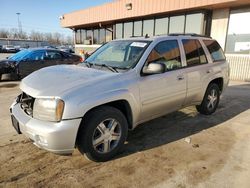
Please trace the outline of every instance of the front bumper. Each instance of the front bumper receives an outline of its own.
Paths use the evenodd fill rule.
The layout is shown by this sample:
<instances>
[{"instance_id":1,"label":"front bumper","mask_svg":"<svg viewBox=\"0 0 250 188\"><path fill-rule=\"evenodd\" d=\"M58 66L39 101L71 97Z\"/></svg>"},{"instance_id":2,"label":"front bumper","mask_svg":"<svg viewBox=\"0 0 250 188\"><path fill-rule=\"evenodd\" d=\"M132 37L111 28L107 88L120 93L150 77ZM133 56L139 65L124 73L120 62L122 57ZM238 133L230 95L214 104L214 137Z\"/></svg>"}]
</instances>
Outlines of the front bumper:
<instances>
[{"instance_id":1,"label":"front bumper","mask_svg":"<svg viewBox=\"0 0 250 188\"><path fill-rule=\"evenodd\" d=\"M75 143L78 129L82 118L69 120L64 120L60 122L51 122L38 120L31 117L26 114L21 107L19 103L13 103L10 109L11 115L13 115L19 124L20 132L33 141L35 145L39 147L54 153L61 154L68 154L72 153L75 147Z\"/></svg>"}]
</instances>

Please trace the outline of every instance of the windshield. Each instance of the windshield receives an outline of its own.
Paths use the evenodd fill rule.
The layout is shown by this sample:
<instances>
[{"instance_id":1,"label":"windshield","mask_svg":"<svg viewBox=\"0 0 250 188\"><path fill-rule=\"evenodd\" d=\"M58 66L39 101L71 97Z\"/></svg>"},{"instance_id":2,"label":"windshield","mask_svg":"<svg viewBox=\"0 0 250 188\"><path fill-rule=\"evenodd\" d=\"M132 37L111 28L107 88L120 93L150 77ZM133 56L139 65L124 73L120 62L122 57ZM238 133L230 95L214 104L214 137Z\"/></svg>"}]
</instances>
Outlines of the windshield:
<instances>
[{"instance_id":1,"label":"windshield","mask_svg":"<svg viewBox=\"0 0 250 188\"><path fill-rule=\"evenodd\" d=\"M97 65L104 65L116 68L124 69L128 69L134 67L145 50L150 42L148 41L140 41L123 40L119 41L113 41L108 43L104 45L98 49L89 57L86 60L87 63Z\"/></svg>"},{"instance_id":2,"label":"windshield","mask_svg":"<svg viewBox=\"0 0 250 188\"><path fill-rule=\"evenodd\" d=\"M23 50L13 55L8 58L9 60L18 61L22 60L24 58L29 54L30 54L31 51L29 50Z\"/></svg>"}]
</instances>

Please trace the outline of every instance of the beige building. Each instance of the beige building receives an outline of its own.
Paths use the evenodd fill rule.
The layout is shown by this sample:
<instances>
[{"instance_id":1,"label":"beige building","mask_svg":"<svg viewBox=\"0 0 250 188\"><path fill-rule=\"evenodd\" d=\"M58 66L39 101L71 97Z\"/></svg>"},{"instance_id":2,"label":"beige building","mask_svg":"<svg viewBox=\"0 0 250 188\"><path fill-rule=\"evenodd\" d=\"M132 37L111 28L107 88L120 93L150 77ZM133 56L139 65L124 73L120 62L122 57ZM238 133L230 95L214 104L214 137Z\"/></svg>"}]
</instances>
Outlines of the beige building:
<instances>
[{"instance_id":1,"label":"beige building","mask_svg":"<svg viewBox=\"0 0 250 188\"><path fill-rule=\"evenodd\" d=\"M250 26L249 22L250 18L250 0L117 0L99 6L64 14L61 18L61 26L67 28L71 28L74 32L75 47L77 52L82 49L91 51L104 43L114 39L125 38L136 36L145 36L146 34L150 36L174 33L195 33L210 36L218 40L225 52L231 67L231 79L244 80L250 80Z\"/></svg>"}]
</instances>

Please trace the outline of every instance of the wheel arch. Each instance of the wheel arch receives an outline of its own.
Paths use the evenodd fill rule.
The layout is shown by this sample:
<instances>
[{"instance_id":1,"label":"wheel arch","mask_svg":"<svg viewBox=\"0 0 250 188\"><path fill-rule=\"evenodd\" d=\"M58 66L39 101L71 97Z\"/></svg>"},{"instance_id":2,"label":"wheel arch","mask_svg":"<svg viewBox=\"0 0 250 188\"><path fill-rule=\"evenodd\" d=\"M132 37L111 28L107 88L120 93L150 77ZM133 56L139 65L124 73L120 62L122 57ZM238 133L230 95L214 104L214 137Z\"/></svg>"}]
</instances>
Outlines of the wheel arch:
<instances>
[{"instance_id":1,"label":"wheel arch","mask_svg":"<svg viewBox=\"0 0 250 188\"><path fill-rule=\"evenodd\" d=\"M77 140L80 135L78 134L81 127L82 126L84 126L84 123L89 114L94 110L101 107L106 106L110 106L116 108L122 112L126 119L128 124L128 129L133 129L133 113L130 105L128 101L124 99L121 99L113 101L109 102L106 102L106 103L95 106L86 111L86 112L83 116L80 124L78 128L76 137L75 144L77 144Z\"/></svg>"}]
</instances>

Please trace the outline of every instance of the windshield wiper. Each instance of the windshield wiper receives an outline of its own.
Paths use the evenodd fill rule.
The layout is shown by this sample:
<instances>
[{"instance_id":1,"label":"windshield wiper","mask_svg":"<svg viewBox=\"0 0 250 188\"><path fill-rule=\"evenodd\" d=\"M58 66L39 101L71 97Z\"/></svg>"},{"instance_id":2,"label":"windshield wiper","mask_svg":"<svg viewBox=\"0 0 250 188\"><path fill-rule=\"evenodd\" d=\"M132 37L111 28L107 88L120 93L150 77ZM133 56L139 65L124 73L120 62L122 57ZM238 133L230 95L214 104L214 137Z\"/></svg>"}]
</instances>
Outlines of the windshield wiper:
<instances>
[{"instance_id":1,"label":"windshield wiper","mask_svg":"<svg viewBox=\"0 0 250 188\"><path fill-rule=\"evenodd\" d=\"M84 61L84 62L88 68L92 68L90 67L94 64L87 62L89 61Z\"/></svg>"},{"instance_id":2,"label":"windshield wiper","mask_svg":"<svg viewBox=\"0 0 250 188\"><path fill-rule=\"evenodd\" d=\"M119 71L115 68L111 66L104 64L92 64L95 66L99 66L104 67L108 69L113 72L119 73Z\"/></svg>"},{"instance_id":3,"label":"windshield wiper","mask_svg":"<svg viewBox=\"0 0 250 188\"><path fill-rule=\"evenodd\" d=\"M119 72L116 68L105 64L101 64L102 67L106 67L107 68L113 72L119 73Z\"/></svg>"}]
</instances>

